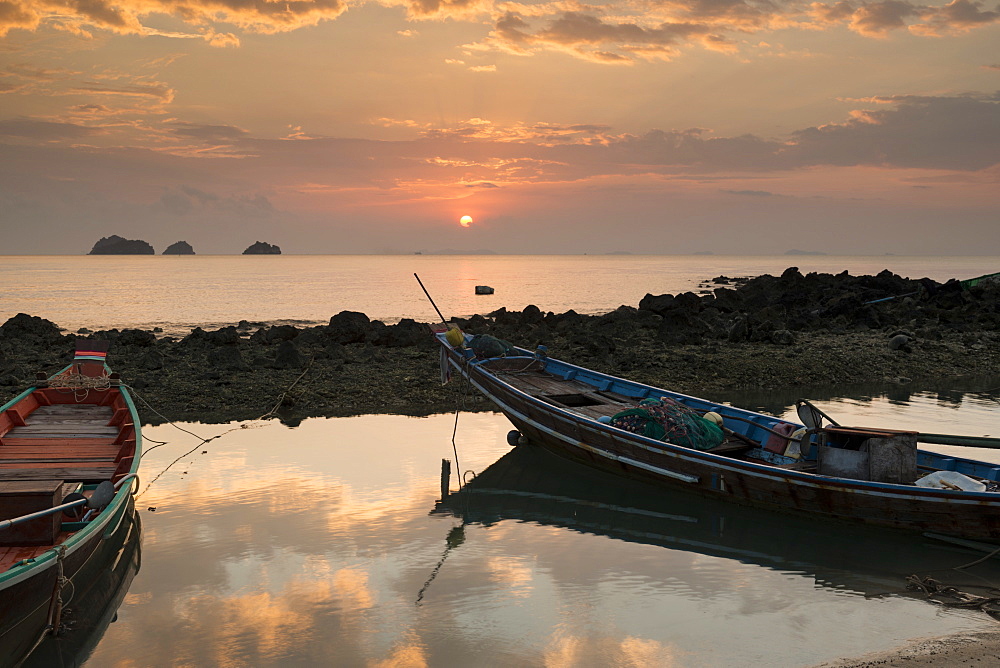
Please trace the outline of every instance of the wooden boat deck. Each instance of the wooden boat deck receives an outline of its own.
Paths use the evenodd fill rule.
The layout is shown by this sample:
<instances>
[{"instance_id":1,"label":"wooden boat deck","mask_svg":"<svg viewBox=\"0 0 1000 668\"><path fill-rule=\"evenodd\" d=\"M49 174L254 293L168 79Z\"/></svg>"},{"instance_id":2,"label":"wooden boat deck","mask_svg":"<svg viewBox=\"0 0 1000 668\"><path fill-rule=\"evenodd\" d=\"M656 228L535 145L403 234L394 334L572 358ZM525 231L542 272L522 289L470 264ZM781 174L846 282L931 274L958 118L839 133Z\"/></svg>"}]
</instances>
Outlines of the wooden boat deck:
<instances>
[{"instance_id":1,"label":"wooden boat deck","mask_svg":"<svg viewBox=\"0 0 1000 668\"><path fill-rule=\"evenodd\" d=\"M511 364L497 364L498 360L487 367L497 376L520 391L563 409L591 419L597 419L605 416L610 417L622 411L635 407L639 399L608 391L597 390L591 385L572 379L568 380L529 365L525 368L524 363L519 361L521 368ZM735 436L727 436L727 440L709 452L730 456L739 456L758 446ZM795 468L799 470L815 470L815 462L800 462L786 465L782 468Z\"/></svg>"},{"instance_id":2,"label":"wooden boat deck","mask_svg":"<svg viewBox=\"0 0 1000 668\"><path fill-rule=\"evenodd\" d=\"M9 481L48 479L77 480L84 482L97 482L110 479L116 470L122 448L120 443L116 444L120 431L120 427L109 425L116 413L112 407L92 404L57 404L40 407L23 417L24 424L15 426L0 438L0 482Z\"/></svg>"}]
</instances>

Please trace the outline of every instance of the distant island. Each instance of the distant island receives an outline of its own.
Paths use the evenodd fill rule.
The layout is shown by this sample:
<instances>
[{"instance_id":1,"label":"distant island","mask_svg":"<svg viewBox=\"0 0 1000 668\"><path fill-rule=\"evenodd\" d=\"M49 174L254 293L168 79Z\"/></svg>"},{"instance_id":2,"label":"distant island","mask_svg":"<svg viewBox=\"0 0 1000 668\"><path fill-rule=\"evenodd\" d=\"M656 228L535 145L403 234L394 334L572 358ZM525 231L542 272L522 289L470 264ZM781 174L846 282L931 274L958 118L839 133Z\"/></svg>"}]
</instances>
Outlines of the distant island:
<instances>
[{"instance_id":1,"label":"distant island","mask_svg":"<svg viewBox=\"0 0 1000 668\"><path fill-rule=\"evenodd\" d=\"M151 255L155 254L153 247L145 241L141 240L130 240L116 235L112 235L108 237L103 237L95 243L92 249L88 254L93 255Z\"/></svg>"},{"instance_id":2,"label":"distant island","mask_svg":"<svg viewBox=\"0 0 1000 668\"><path fill-rule=\"evenodd\" d=\"M692 253L692 255L697 255L701 256L708 255L714 255L714 251L697 251Z\"/></svg>"},{"instance_id":3,"label":"distant island","mask_svg":"<svg viewBox=\"0 0 1000 668\"><path fill-rule=\"evenodd\" d=\"M281 254L281 250L277 245L273 245L265 242L257 241L242 252L245 255L252 255L259 254L276 255Z\"/></svg>"},{"instance_id":4,"label":"distant island","mask_svg":"<svg viewBox=\"0 0 1000 668\"><path fill-rule=\"evenodd\" d=\"M178 241L166 248L162 254L167 255L194 255L196 254L192 246L187 241Z\"/></svg>"},{"instance_id":5,"label":"distant island","mask_svg":"<svg viewBox=\"0 0 1000 668\"><path fill-rule=\"evenodd\" d=\"M785 252L784 255L825 255L828 253L817 251L811 251L792 249Z\"/></svg>"}]
</instances>

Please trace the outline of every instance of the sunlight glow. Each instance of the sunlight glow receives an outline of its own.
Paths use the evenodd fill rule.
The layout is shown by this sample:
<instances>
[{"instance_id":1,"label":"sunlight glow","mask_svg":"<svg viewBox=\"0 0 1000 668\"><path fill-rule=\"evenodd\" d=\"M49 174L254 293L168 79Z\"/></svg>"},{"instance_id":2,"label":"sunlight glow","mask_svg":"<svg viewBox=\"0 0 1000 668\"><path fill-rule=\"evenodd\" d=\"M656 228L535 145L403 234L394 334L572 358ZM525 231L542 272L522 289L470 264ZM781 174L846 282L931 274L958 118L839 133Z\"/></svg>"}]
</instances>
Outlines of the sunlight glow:
<instances>
[{"instance_id":1,"label":"sunlight glow","mask_svg":"<svg viewBox=\"0 0 1000 668\"><path fill-rule=\"evenodd\" d=\"M473 223L473 218L468 215L463 215L460 220L460 225L467 228Z\"/></svg>"}]
</instances>

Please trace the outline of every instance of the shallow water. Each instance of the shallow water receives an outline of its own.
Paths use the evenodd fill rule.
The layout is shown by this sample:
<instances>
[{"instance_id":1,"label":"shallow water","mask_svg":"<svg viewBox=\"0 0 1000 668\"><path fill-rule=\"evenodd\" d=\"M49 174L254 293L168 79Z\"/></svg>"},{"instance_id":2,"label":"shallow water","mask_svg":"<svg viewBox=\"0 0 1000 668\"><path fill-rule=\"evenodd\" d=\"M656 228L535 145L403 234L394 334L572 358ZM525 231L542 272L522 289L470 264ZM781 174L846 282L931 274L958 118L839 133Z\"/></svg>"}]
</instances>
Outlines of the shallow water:
<instances>
[{"instance_id":1,"label":"shallow water","mask_svg":"<svg viewBox=\"0 0 1000 668\"><path fill-rule=\"evenodd\" d=\"M504 438L511 425L498 413L461 413L453 446L454 415L308 419L292 429L276 421L227 425L181 424L204 437L233 430L206 446L168 424L144 429L146 438L170 441L144 457L142 493L137 501L144 525L143 563L117 614L86 665L200 666L381 665L418 666L800 666L895 646L911 637L996 627L983 613L943 608L906 594L904 576L917 571L964 583L1000 582L1000 564L986 564L963 574L943 570L979 557L931 540L747 509L623 482L527 447L511 451ZM872 392L816 399L819 407L847 424L910 426L978 435L998 432L998 391L985 380L968 392L914 393L905 398ZM473 489L439 502L441 459L455 460L455 450ZM732 402L787 413L785 400L745 397ZM1000 463L1000 451L961 451Z\"/></svg>"},{"instance_id":2,"label":"shallow water","mask_svg":"<svg viewBox=\"0 0 1000 668\"><path fill-rule=\"evenodd\" d=\"M48 319L73 332L82 326L92 329L162 327L167 333L180 334L195 326L216 327L248 321L319 324L342 310L355 310L390 323L406 317L423 322L436 321L437 315L412 275L417 272L445 317L487 313L502 307L519 310L530 304L558 313L571 309L587 314L608 312L623 304L635 307L646 293L659 294L697 290L700 282L721 275L735 276L778 275L791 265L807 271L872 275L886 269L911 278L970 278L999 270L1000 257L814 256L402 256L287 256L6 256L0 263L0 319L22 312ZM494 295L474 295L475 285L494 286Z\"/></svg>"}]
</instances>

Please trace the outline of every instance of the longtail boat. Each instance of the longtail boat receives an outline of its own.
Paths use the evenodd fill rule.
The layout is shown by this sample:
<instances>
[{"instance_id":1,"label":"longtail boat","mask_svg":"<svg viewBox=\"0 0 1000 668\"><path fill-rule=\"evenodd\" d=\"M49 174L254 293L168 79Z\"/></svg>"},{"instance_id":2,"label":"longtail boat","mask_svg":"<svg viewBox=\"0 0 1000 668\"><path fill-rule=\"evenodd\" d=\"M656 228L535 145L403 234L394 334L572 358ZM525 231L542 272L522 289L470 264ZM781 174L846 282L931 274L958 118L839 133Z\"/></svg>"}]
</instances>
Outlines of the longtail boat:
<instances>
[{"instance_id":1,"label":"longtail boat","mask_svg":"<svg viewBox=\"0 0 1000 668\"><path fill-rule=\"evenodd\" d=\"M140 422L130 394L106 365L107 342L81 340L71 364L47 379L40 380L0 408L0 657L14 665L21 664L46 637L60 634L63 611L78 592L84 592L111 567L123 542L122 536L131 531L134 508L133 496L141 454Z\"/></svg>"},{"instance_id":2,"label":"longtail boat","mask_svg":"<svg viewBox=\"0 0 1000 668\"><path fill-rule=\"evenodd\" d=\"M980 548L1000 543L1000 465L933 452L919 447L917 442L996 447L996 439L923 434L917 432L840 426L805 400L799 406L799 423L654 387L580 367L548 356L542 345L536 352L512 346L497 357L474 353L475 337L440 324L433 329L440 345L443 376L458 372L495 404L517 429L508 436L511 443L531 443L594 467L639 480L681 488L698 494L764 508L974 541ZM721 423L722 441L704 450L674 436L686 430L666 431L666 439L623 428L617 416L639 413L648 400Z\"/></svg>"}]
</instances>

